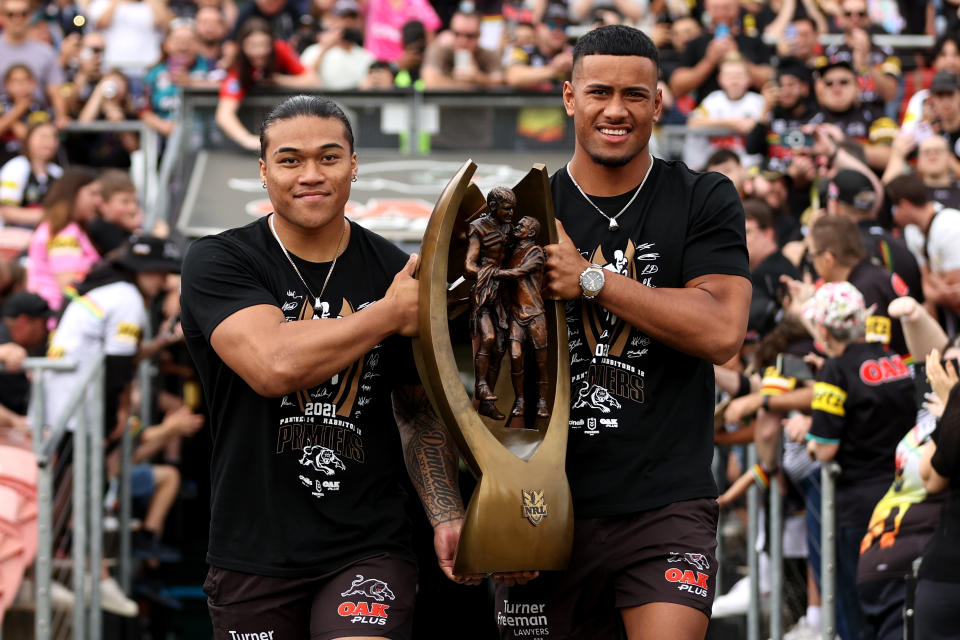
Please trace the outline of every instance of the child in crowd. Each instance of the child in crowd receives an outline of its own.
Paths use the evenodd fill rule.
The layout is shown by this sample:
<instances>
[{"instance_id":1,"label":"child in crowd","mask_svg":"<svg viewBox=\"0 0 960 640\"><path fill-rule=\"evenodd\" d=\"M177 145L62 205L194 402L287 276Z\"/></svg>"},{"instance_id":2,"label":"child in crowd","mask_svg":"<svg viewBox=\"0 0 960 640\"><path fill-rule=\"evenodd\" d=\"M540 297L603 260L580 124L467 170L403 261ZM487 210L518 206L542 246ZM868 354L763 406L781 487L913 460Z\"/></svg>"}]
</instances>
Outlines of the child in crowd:
<instances>
[{"instance_id":1,"label":"child in crowd","mask_svg":"<svg viewBox=\"0 0 960 640\"><path fill-rule=\"evenodd\" d=\"M53 121L52 114L34 98L37 82L30 68L24 64L15 64L10 66L3 78L4 91L0 97L0 165L19 154L22 150L28 127L33 123Z\"/></svg>"},{"instance_id":2,"label":"child in crowd","mask_svg":"<svg viewBox=\"0 0 960 640\"><path fill-rule=\"evenodd\" d=\"M745 166L750 167L760 164L763 156L745 154L745 137L762 117L764 110L764 101L761 95L750 90L750 76L746 60L736 52L724 57L719 66L718 81L721 89L708 94L690 116L687 123L690 128L730 128L730 134L703 136L688 136L684 150L684 161L692 168L702 168L710 153L721 148L727 148L736 152Z\"/></svg>"},{"instance_id":3,"label":"child in crowd","mask_svg":"<svg viewBox=\"0 0 960 640\"><path fill-rule=\"evenodd\" d=\"M144 214L138 202L136 187L127 172L120 170L108 170L101 175L99 180L101 191L100 217L89 224L88 235L101 255L105 255L111 251L123 245L130 236L140 230L144 221Z\"/></svg>"}]
</instances>

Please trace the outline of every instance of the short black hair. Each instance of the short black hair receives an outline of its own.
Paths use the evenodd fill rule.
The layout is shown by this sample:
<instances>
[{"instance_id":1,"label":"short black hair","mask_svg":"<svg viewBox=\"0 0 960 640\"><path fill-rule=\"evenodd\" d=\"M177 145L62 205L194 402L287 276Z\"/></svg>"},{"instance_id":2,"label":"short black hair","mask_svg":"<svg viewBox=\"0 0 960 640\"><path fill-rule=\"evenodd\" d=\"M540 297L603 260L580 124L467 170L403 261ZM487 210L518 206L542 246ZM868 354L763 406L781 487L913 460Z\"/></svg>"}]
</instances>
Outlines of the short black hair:
<instances>
[{"instance_id":1,"label":"short black hair","mask_svg":"<svg viewBox=\"0 0 960 640\"><path fill-rule=\"evenodd\" d=\"M638 56L650 59L654 63L658 77L660 72L660 58L658 50L649 36L637 29L624 25L605 25L589 31L578 39L573 52L573 61L574 67L583 56L592 55Z\"/></svg>"},{"instance_id":2,"label":"short black hair","mask_svg":"<svg viewBox=\"0 0 960 640\"><path fill-rule=\"evenodd\" d=\"M742 165L739 155L730 149L726 148L720 148L712 153L707 160L705 167L716 166L731 161L735 162L738 165Z\"/></svg>"},{"instance_id":3,"label":"short black hair","mask_svg":"<svg viewBox=\"0 0 960 640\"><path fill-rule=\"evenodd\" d=\"M261 124L259 133L260 145L260 158L264 159L267 145L266 131L276 122L305 116L337 119L342 123L351 154L354 150L354 137L351 125L343 110L334 102L327 98L302 94L287 98L271 110Z\"/></svg>"}]
</instances>

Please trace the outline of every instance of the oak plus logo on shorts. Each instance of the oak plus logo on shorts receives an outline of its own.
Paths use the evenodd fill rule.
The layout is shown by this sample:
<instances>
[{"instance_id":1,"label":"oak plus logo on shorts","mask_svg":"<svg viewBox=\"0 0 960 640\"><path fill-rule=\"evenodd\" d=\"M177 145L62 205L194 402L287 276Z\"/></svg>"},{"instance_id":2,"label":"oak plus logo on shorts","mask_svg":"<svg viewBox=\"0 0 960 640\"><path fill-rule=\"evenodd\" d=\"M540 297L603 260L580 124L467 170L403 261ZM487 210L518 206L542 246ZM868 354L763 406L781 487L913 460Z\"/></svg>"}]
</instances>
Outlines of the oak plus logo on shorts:
<instances>
[{"instance_id":1,"label":"oak plus logo on shorts","mask_svg":"<svg viewBox=\"0 0 960 640\"><path fill-rule=\"evenodd\" d=\"M349 617L351 623L369 624L382 626L386 624L390 605L384 604L385 599L394 600L395 596L386 582L375 578L366 578L358 573L349 588L341 594L342 598L353 595L363 598L376 601L377 602L354 601L343 601L337 608L338 614L342 617Z\"/></svg>"},{"instance_id":2,"label":"oak plus logo on shorts","mask_svg":"<svg viewBox=\"0 0 960 640\"><path fill-rule=\"evenodd\" d=\"M702 572L709 570L710 566L709 560L704 554L692 553L669 552L667 562L671 564L682 563L692 566L696 569L683 569L677 566L671 566L665 571L664 576L667 581L676 584L679 591L685 591L705 598L710 593L708 584L709 574Z\"/></svg>"}]
</instances>

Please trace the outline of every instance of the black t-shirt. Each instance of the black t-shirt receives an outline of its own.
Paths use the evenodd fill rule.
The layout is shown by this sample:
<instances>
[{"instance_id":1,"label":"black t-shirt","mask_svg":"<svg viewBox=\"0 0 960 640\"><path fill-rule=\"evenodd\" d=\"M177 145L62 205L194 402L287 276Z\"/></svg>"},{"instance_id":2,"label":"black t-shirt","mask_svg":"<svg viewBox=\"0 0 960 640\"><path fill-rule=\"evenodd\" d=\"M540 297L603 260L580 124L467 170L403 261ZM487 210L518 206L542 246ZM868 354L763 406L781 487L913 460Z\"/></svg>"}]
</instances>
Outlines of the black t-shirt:
<instances>
[{"instance_id":1,"label":"black t-shirt","mask_svg":"<svg viewBox=\"0 0 960 640\"><path fill-rule=\"evenodd\" d=\"M939 426L933 437L937 445L937 450L931 460L932 467L940 475L950 480L950 492L944 504L937 530L925 554L919 573L920 578L941 582L956 583L960 582L957 570L960 565L960 544L958 544L958 532L960 532L960 385L955 385L949 395L947 404Z\"/></svg>"},{"instance_id":2,"label":"black t-shirt","mask_svg":"<svg viewBox=\"0 0 960 640\"><path fill-rule=\"evenodd\" d=\"M289 0L278 13L270 15L265 14L254 0L249 0L239 6L234 28L227 36L227 41L235 41L238 33L245 21L252 17L257 17L266 20L271 26L275 39L288 40L300 24L301 13L294 2Z\"/></svg>"},{"instance_id":3,"label":"black t-shirt","mask_svg":"<svg viewBox=\"0 0 960 640\"><path fill-rule=\"evenodd\" d=\"M814 111L809 107L805 107L802 114L796 115L778 107L773 112L770 123L760 123L746 136L745 148L748 153L754 154L759 153L764 155L768 160L767 167L771 170L786 174L789 166L796 154L796 150L806 142L805 137L798 129L805 124L814 116Z\"/></svg>"},{"instance_id":4,"label":"black t-shirt","mask_svg":"<svg viewBox=\"0 0 960 640\"><path fill-rule=\"evenodd\" d=\"M717 496L711 469L713 446L714 373L711 363L664 346L611 314L597 303L579 299L566 304L572 375L570 425L566 467L577 517L594 517L639 512L682 500ZM733 184L719 173L695 173L679 162L655 160L646 184L631 207L618 218L620 229L615 232L575 188L565 168L550 178L556 214L582 255L591 261L652 287L682 288L690 280L708 274L731 274L749 278L742 205ZM614 198L590 197L604 212L617 213L633 195L634 190Z\"/></svg>"},{"instance_id":5,"label":"black t-shirt","mask_svg":"<svg viewBox=\"0 0 960 640\"><path fill-rule=\"evenodd\" d=\"M847 137L853 138L862 144L867 144L888 139L896 129L896 123L884 115L883 108L872 104L862 104L841 112L834 112L823 109L809 119L811 124L829 123L838 126Z\"/></svg>"},{"instance_id":6,"label":"black t-shirt","mask_svg":"<svg viewBox=\"0 0 960 640\"><path fill-rule=\"evenodd\" d=\"M275 399L258 395L220 359L209 343L211 333L227 316L250 306L266 304L281 308L288 322L351 315L382 297L408 256L382 238L352 223L350 243L338 260L319 309L314 310L310 297L269 230L266 217L248 225L196 241L185 256L182 285L182 324L187 345L202 381L210 413L213 444L211 467L211 515L208 563L218 567L261 575L296 577L331 570L355 559L381 551L408 553L409 535L400 480L403 467L399 436L392 410L391 393L395 385L418 383L409 339L393 336L374 347L370 352L325 383ZM313 263L293 258L313 292L319 291L330 263Z\"/></svg>"},{"instance_id":7,"label":"black t-shirt","mask_svg":"<svg viewBox=\"0 0 960 640\"><path fill-rule=\"evenodd\" d=\"M769 65L774 52L759 38L747 36L741 33L733 36L741 55L751 63L759 65ZM711 33L705 33L688 43L683 53L683 67L693 67L706 57L707 46L716 37ZM701 100L711 92L720 88L717 81L718 71L716 67L702 84L696 88L697 99Z\"/></svg>"},{"instance_id":8,"label":"black t-shirt","mask_svg":"<svg viewBox=\"0 0 960 640\"><path fill-rule=\"evenodd\" d=\"M947 208L951 208L955 209L960 208L960 182L954 181L949 187L927 187L927 191L928 199L938 203Z\"/></svg>"},{"instance_id":9,"label":"black t-shirt","mask_svg":"<svg viewBox=\"0 0 960 640\"><path fill-rule=\"evenodd\" d=\"M907 295L913 297L920 302L924 302L921 273L915 257L909 249L903 239L895 236L874 221L866 220L858 222L861 237L867 256L873 264L880 266L899 277L906 289L896 279L891 281L898 296Z\"/></svg>"},{"instance_id":10,"label":"black t-shirt","mask_svg":"<svg viewBox=\"0 0 960 640\"><path fill-rule=\"evenodd\" d=\"M866 338L868 342L875 342L887 345L895 352L902 355L908 355L909 351L906 345L900 320L890 318L886 309L895 298L908 294L906 285L898 275L872 263L868 258L856 265L846 279L863 294L866 307L875 306L867 320L866 327Z\"/></svg>"},{"instance_id":11,"label":"black t-shirt","mask_svg":"<svg viewBox=\"0 0 960 640\"><path fill-rule=\"evenodd\" d=\"M827 360L816 379L812 407L813 418L808 438L830 444L839 444L836 460L842 470L837 482L837 519L841 526L866 527L873 509L893 480L895 467L895 453L898 442L915 424L916 409L911 371L900 355L892 353L881 344L864 342L849 344L842 355Z\"/></svg>"},{"instance_id":12,"label":"black t-shirt","mask_svg":"<svg viewBox=\"0 0 960 640\"><path fill-rule=\"evenodd\" d=\"M0 370L0 405L20 415L26 415L30 394L30 383L24 372L13 373ZM13 342L12 337L5 323L0 319L0 345Z\"/></svg>"}]
</instances>

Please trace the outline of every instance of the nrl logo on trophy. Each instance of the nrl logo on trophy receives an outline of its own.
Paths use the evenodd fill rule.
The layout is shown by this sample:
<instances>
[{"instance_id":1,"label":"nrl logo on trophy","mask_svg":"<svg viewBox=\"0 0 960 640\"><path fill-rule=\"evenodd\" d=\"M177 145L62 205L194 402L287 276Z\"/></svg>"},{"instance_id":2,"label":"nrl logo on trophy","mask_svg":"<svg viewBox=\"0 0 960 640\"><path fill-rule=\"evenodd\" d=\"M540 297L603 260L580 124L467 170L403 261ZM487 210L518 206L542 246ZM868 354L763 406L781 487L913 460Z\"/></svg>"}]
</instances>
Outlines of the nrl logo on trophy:
<instances>
[{"instance_id":1,"label":"nrl logo on trophy","mask_svg":"<svg viewBox=\"0 0 960 640\"><path fill-rule=\"evenodd\" d=\"M430 400L459 446L462 458L479 481L467 510L455 561L456 573L480 573L563 569L572 547L573 518L572 501L565 471L565 462L570 402L570 380L566 322L562 302L545 301L542 294L546 258L545 245L558 242L551 192L545 166L538 163L513 188L497 186L484 195L471 180L478 166L468 159L449 182L437 202L424 235L417 274L420 290L419 336L414 343L418 370ZM550 496L550 519L544 496Z\"/></svg>"},{"instance_id":2,"label":"nrl logo on trophy","mask_svg":"<svg viewBox=\"0 0 960 640\"><path fill-rule=\"evenodd\" d=\"M538 526L547 515L547 506L544 500L543 491L534 490L530 491L522 490L523 506L523 516L534 526Z\"/></svg>"}]
</instances>

